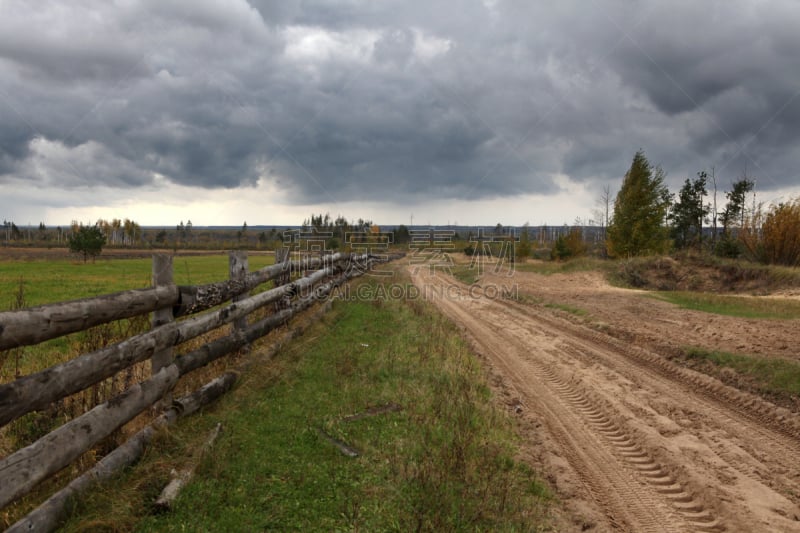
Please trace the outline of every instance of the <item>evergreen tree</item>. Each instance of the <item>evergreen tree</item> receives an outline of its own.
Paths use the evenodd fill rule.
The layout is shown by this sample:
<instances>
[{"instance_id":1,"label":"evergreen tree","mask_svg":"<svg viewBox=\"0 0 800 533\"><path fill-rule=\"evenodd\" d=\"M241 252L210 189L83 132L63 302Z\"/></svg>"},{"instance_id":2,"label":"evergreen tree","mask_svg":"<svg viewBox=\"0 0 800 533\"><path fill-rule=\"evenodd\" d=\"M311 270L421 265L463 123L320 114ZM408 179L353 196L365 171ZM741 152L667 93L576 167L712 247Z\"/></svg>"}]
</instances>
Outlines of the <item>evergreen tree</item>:
<instances>
[{"instance_id":1,"label":"evergreen tree","mask_svg":"<svg viewBox=\"0 0 800 533\"><path fill-rule=\"evenodd\" d=\"M520 239L515 248L515 254L517 258L526 259L530 256L531 250L529 227L529 224L526 222L523 226L520 235Z\"/></svg>"},{"instance_id":2,"label":"evergreen tree","mask_svg":"<svg viewBox=\"0 0 800 533\"><path fill-rule=\"evenodd\" d=\"M743 228L745 223L747 194L753 190L755 182L745 177L733 183L731 191L726 192L726 197L728 201L724 209L718 214L723 227L722 237L717 244L715 251L718 255L726 257L738 257L742 252L742 244L737 237L738 231L734 231L735 228Z\"/></svg>"},{"instance_id":3,"label":"evergreen tree","mask_svg":"<svg viewBox=\"0 0 800 533\"><path fill-rule=\"evenodd\" d=\"M90 255L93 259L101 253L102 249L106 242L106 238L101 229L97 226L85 226L81 225L78 230L73 232L68 241L70 252L83 254L84 264Z\"/></svg>"},{"instance_id":4,"label":"evergreen tree","mask_svg":"<svg viewBox=\"0 0 800 533\"><path fill-rule=\"evenodd\" d=\"M635 155L614 202L613 219L607 230L607 244L610 255L621 257L667 252L669 243L665 221L670 203L670 195L664 183L664 172L658 167L653 169L641 149Z\"/></svg>"},{"instance_id":5,"label":"evergreen tree","mask_svg":"<svg viewBox=\"0 0 800 533\"><path fill-rule=\"evenodd\" d=\"M726 193L726 197L728 202L725 208L719 215L723 225L723 233L727 235L732 226L743 226L746 212L746 195L754 189L755 182L745 177L740 180L732 184L732 190Z\"/></svg>"},{"instance_id":6,"label":"evergreen tree","mask_svg":"<svg viewBox=\"0 0 800 533\"><path fill-rule=\"evenodd\" d=\"M707 176L706 172L700 172L695 180L686 179L683 186L679 192L677 201L672 207L669 218L672 223L672 233L676 246L680 248L687 248L696 242L700 246L702 242L702 225L710 212L711 206L703 204L703 198L707 193L706 188Z\"/></svg>"}]
</instances>

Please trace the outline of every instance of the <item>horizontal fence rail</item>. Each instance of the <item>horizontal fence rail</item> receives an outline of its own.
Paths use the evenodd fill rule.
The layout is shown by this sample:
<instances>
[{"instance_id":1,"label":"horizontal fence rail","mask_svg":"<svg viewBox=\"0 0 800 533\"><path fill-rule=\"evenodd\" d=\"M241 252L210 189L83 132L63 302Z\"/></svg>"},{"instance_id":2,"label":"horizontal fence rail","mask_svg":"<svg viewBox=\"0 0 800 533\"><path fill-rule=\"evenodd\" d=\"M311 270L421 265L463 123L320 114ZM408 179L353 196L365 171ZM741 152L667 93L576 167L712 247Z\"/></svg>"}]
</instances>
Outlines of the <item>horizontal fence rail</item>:
<instances>
[{"instance_id":1,"label":"horizontal fence rail","mask_svg":"<svg viewBox=\"0 0 800 533\"><path fill-rule=\"evenodd\" d=\"M136 363L151 358L157 351L180 344L247 315L260 308L286 297L291 297L336 272L336 267L323 269L289 284L272 289L212 312L178 322L171 322L107 347L54 366L40 372L19 378L11 383L0 385L0 425L5 424L29 412L42 409L53 402L75 393ZM354 260L366 261L367 256L357 256Z\"/></svg>"},{"instance_id":2,"label":"horizontal fence rail","mask_svg":"<svg viewBox=\"0 0 800 533\"><path fill-rule=\"evenodd\" d=\"M35 344L68 334L84 330L94 326L151 312L157 309L174 305L178 302L180 294L178 287L172 286L161 286L152 288L131 290L103 296L47 305L15 311L0 312L0 350Z\"/></svg>"},{"instance_id":3,"label":"horizontal fence rail","mask_svg":"<svg viewBox=\"0 0 800 533\"><path fill-rule=\"evenodd\" d=\"M198 286L165 286L125 291L96 297L46 305L15 311L0 312L0 350L35 344L102 324L143 314L167 307L173 307L174 316L178 317L198 312L218 305L271 280L287 273L313 269L332 265L337 262L350 259L349 254L336 254L320 258L311 258L286 262L268 266L255 272L248 273L244 280L229 280Z\"/></svg>"},{"instance_id":4,"label":"horizontal fence rail","mask_svg":"<svg viewBox=\"0 0 800 533\"><path fill-rule=\"evenodd\" d=\"M154 274L154 287L0 313L0 350L34 344L110 322L154 313L153 327L148 331L0 385L0 428L33 411L39 411L149 359L153 362L151 376L131 386L0 460L0 509L17 500L46 479L59 472L124 425L153 406L164 405L166 410L146 427L43 503L40 507L12 527L11 531L49 531L56 528L68 499L93 482L136 460L156 429L196 410L231 388L237 374L228 372L179 400L171 401L171 392L182 376L255 342L328 295L341 284L368 271L374 263L392 260L399 256L342 253L277 263L253 272L246 272L247 258L239 253L231 255L230 280L197 286L176 286L171 283L171 269L165 277ZM172 348L229 324L233 324L230 332L174 358ZM154 268L171 267L171 257L155 256ZM252 289L272 280L277 286L251 296ZM249 324L247 317L264 308L272 312ZM291 272L306 272L304 276L289 282Z\"/></svg>"}]
</instances>

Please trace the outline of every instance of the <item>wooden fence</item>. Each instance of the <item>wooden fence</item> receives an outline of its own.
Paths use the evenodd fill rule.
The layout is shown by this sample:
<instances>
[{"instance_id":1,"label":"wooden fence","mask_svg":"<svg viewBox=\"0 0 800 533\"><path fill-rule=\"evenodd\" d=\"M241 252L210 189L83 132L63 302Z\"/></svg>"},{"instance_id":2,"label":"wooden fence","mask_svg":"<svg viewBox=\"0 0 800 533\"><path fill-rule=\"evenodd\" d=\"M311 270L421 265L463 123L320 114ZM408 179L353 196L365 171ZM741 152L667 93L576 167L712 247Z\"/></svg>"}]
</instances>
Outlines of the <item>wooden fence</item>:
<instances>
[{"instance_id":1,"label":"wooden fence","mask_svg":"<svg viewBox=\"0 0 800 533\"><path fill-rule=\"evenodd\" d=\"M94 480L104 478L137 459L157 428L198 410L231 388L238 374L228 371L187 396L172 400L170 394L180 377L249 344L269 333L352 277L368 271L374 262L390 259L368 255L338 254L279 263L248 273L246 253L231 252L229 280L198 286L175 286L172 281L172 256L160 255L153 256L153 287L103 296L0 313L0 350L35 344L106 323L152 313L150 330L0 386L0 427L98 383L135 364L150 360L151 376L76 417L27 446L0 459L0 510L22 497L41 482L63 469L139 414L156 405L164 411L155 420L12 527L8 531L49 531L57 527L68 498L88 487ZM173 348L227 324L233 324L231 332L178 357L173 357ZM263 308L272 311L266 317L248 324L248 315ZM271 280L276 280L275 287L249 297L250 291ZM307 272L305 276L289 282L291 272Z\"/></svg>"}]
</instances>

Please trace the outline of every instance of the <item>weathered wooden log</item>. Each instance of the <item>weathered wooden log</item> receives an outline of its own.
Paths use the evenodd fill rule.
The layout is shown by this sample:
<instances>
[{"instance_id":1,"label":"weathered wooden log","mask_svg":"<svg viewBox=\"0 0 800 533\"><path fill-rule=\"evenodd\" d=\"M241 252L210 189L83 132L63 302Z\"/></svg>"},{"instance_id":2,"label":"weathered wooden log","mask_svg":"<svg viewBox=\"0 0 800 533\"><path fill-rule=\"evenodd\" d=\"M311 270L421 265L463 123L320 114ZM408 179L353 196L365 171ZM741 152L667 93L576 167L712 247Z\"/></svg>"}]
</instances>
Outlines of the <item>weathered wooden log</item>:
<instances>
[{"instance_id":1,"label":"weathered wooden log","mask_svg":"<svg viewBox=\"0 0 800 533\"><path fill-rule=\"evenodd\" d=\"M143 314L167 307L174 307L174 313L176 317L213 307L231 299L235 295L248 291L265 282L293 270L300 271L341 262L362 260L350 254L335 254L322 259L316 258L271 265L248 275L244 282L232 280L200 286L160 287L129 290L102 296L46 305L14 311L0 312L0 350L35 344L102 324Z\"/></svg>"},{"instance_id":2,"label":"weathered wooden log","mask_svg":"<svg viewBox=\"0 0 800 533\"><path fill-rule=\"evenodd\" d=\"M162 369L158 374L143 382L135 385L103 404L99 405L41 438L32 444L13 453L0 461L0 479L4 480L0 488L0 509L19 496L26 493L41 481L54 474L69 464L87 450L160 399L165 392L171 389L178 380L179 372L175 365Z\"/></svg>"},{"instance_id":3,"label":"weathered wooden log","mask_svg":"<svg viewBox=\"0 0 800 533\"><path fill-rule=\"evenodd\" d=\"M71 482L65 487L54 494L28 515L10 527L7 532L21 533L34 531L39 532L50 532L57 528L64 515L65 509L69 500L92 486L95 482L107 479L124 468L136 462L142 455L146 447L160 428L171 424L181 416L186 416L195 412L204 406L214 401L231 388L236 381L237 373L228 372L210 382L193 393L174 402L174 406L102 459L92 468Z\"/></svg>"},{"instance_id":4,"label":"weathered wooden log","mask_svg":"<svg viewBox=\"0 0 800 533\"><path fill-rule=\"evenodd\" d=\"M178 496L183 487L191 481L195 471L204 454L210 450L219 435L221 428L221 423L217 423L214 429L206 440L190 465L179 472L174 471L173 478L162 491L155 503L155 507L161 510L169 510Z\"/></svg>"},{"instance_id":5,"label":"weathered wooden log","mask_svg":"<svg viewBox=\"0 0 800 533\"><path fill-rule=\"evenodd\" d=\"M89 386L102 380L131 365L151 357L156 351L182 343L248 314L285 296L291 297L308 291L314 284L335 273L334 269L326 268L286 285L263 292L219 310L179 322L169 323L102 349L54 366L40 372L19 378L12 382L0 385L0 426L29 412L45 408L52 402L84 389Z\"/></svg>"},{"instance_id":6,"label":"weathered wooden log","mask_svg":"<svg viewBox=\"0 0 800 533\"><path fill-rule=\"evenodd\" d=\"M337 278L318 287L313 294L308 295L294 303L290 308L284 309L265 318L251 325L242 332L235 332L228 336L210 342L203 346L176 359L175 363L178 367L182 375L202 367L217 359L222 357L247 344L252 343L288 321L295 315L330 293L332 289L347 280L350 276L342 275Z\"/></svg>"},{"instance_id":7,"label":"weathered wooden log","mask_svg":"<svg viewBox=\"0 0 800 533\"><path fill-rule=\"evenodd\" d=\"M160 287L125 291L102 296L46 305L13 311L0 312L0 350L39 343L54 338L102 324L151 312L157 309L176 305L179 300L179 289L174 286Z\"/></svg>"},{"instance_id":8,"label":"weathered wooden log","mask_svg":"<svg viewBox=\"0 0 800 533\"><path fill-rule=\"evenodd\" d=\"M175 363L178 367L182 375L202 367L246 345L254 342L290 319L294 312L290 308L272 315L248 327L245 331L235 332L228 336L217 339L208 343L203 346L176 359Z\"/></svg>"},{"instance_id":9,"label":"weathered wooden log","mask_svg":"<svg viewBox=\"0 0 800 533\"><path fill-rule=\"evenodd\" d=\"M316 269L323 267L331 267L339 263L364 260L365 255L345 254L340 253L322 258L311 258L300 260L283 262L268 266L254 272L248 273L244 280L235 279L199 286L179 286L180 302L173 311L175 317L191 314L219 305L270 280L282 277L288 278L289 272Z\"/></svg>"},{"instance_id":10,"label":"weathered wooden log","mask_svg":"<svg viewBox=\"0 0 800 533\"><path fill-rule=\"evenodd\" d=\"M35 344L102 324L143 314L167 307L175 307L175 317L216 306L273 278L293 270L308 269L350 260L350 254L333 254L322 261L318 258L273 265L249 274L244 282L231 280L197 287L185 286L179 287L171 286L130 290L101 296L45 305L21 310L0 312L0 350Z\"/></svg>"}]
</instances>

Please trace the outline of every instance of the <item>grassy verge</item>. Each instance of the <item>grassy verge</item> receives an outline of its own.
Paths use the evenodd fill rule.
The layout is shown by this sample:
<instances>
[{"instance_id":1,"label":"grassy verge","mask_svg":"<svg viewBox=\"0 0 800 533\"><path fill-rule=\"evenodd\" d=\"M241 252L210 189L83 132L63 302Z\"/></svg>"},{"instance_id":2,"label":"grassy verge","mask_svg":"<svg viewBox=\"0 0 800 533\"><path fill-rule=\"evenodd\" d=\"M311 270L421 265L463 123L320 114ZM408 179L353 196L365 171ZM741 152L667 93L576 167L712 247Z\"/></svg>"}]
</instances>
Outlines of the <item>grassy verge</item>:
<instances>
[{"instance_id":1,"label":"grassy verge","mask_svg":"<svg viewBox=\"0 0 800 533\"><path fill-rule=\"evenodd\" d=\"M769 358L718 351L713 351L696 347L688 347L684 349L687 358L735 370L736 372L753 380L758 388L765 392L780 395L800 395L800 362L785 359Z\"/></svg>"},{"instance_id":2,"label":"grassy verge","mask_svg":"<svg viewBox=\"0 0 800 533\"><path fill-rule=\"evenodd\" d=\"M452 275L459 281L467 285L473 285L479 280L478 269L476 268L472 268L468 265L456 265L451 268Z\"/></svg>"},{"instance_id":3,"label":"grassy verge","mask_svg":"<svg viewBox=\"0 0 800 533\"><path fill-rule=\"evenodd\" d=\"M589 257L581 257L564 261L523 261L515 263L514 267L516 271L525 272L531 272L545 275L549 275L561 273L567 273L591 271L609 272L613 267L613 262L601 259Z\"/></svg>"},{"instance_id":4,"label":"grassy verge","mask_svg":"<svg viewBox=\"0 0 800 533\"><path fill-rule=\"evenodd\" d=\"M589 313L586 310L565 304L555 303L546 303L543 307L561 310L576 316L585 316Z\"/></svg>"},{"instance_id":5,"label":"grassy verge","mask_svg":"<svg viewBox=\"0 0 800 533\"><path fill-rule=\"evenodd\" d=\"M515 439L511 420L492 405L482 368L453 326L427 305L418 301L339 301L327 317L269 363L255 368L236 390L202 415L187 420L161 439L138 467L82 499L64 530L215 531L356 531L534 531L544 529L549 495L531 471L514 460ZM180 495L174 512L166 515L150 515L150 506L174 466L179 469L187 450L197 445L218 421L224 428L216 446L201 462L196 480ZM391 404L402 409L351 420L346 416ZM343 455L322 432L360 451L356 458Z\"/></svg>"},{"instance_id":6,"label":"grassy verge","mask_svg":"<svg viewBox=\"0 0 800 533\"><path fill-rule=\"evenodd\" d=\"M747 318L786 319L793 319L800 318L800 302L795 300L776 298L737 296L722 295L710 293L675 291L677 292L661 292L648 295L675 304L682 308L716 314Z\"/></svg>"}]
</instances>

